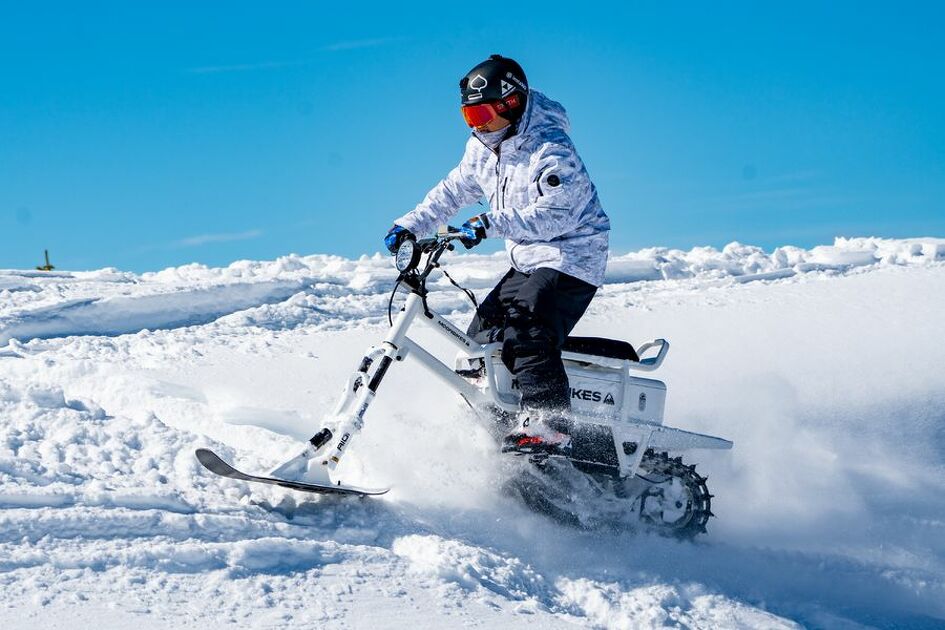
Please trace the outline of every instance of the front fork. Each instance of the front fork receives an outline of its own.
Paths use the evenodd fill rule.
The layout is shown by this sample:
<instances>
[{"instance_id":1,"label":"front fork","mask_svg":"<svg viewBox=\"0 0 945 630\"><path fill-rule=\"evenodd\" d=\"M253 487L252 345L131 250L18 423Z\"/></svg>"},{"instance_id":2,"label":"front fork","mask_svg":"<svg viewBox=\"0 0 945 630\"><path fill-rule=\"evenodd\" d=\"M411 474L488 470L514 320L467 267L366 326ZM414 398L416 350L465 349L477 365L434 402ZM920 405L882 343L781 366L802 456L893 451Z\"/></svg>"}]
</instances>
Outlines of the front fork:
<instances>
[{"instance_id":1,"label":"front fork","mask_svg":"<svg viewBox=\"0 0 945 630\"><path fill-rule=\"evenodd\" d=\"M406 356L405 337L413 320L422 308L422 298L414 293L410 293L402 310L382 343L369 349L356 371L349 378L342 396L332 416L337 422L335 434L325 427L309 440L309 457L315 457L325 445L334 440L321 463L329 472L335 470L347 449L354 433L363 429L365 413L374 399L378 388L393 361L402 359Z\"/></svg>"}]
</instances>

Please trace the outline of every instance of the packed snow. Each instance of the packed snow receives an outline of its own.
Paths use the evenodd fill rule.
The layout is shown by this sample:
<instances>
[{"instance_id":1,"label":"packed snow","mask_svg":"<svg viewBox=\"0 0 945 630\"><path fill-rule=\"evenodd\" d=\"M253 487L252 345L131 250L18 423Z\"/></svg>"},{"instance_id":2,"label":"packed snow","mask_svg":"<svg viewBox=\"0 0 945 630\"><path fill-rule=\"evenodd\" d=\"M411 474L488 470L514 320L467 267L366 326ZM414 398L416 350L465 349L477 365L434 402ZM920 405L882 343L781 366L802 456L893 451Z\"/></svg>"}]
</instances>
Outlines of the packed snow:
<instances>
[{"instance_id":1,"label":"packed snow","mask_svg":"<svg viewBox=\"0 0 945 630\"><path fill-rule=\"evenodd\" d=\"M385 334L389 291L396 276L389 257L286 256L274 261L240 261L222 269L193 264L142 275L111 269L82 272L0 270L0 628L33 628L334 627L607 627L780 628L945 627L945 331L945 239L840 239L829 247L762 249L740 244L686 251L654 248L610 258L607 281L575 333L640 341L665 336L673 348L656 376L668 384L666 424L734 440L733 451L693 453L715 496L708 535L688 544L652 536L577 531L550 522L497 491L505 467L491 440L456 397L409 360L392 368L341 471L344 481L394 488L380 499L321 497L219 478L199 467L193 449L206 445L247 470L265 471L299 450L299 442L317 431L363 351ZM507 267L502 255L455 254L443 260L453 278L482 297ZM430 302L463 325L473 313L466 297L441 277ZM451 353L440 340L418 327L416 337L447 359Z\"/></svg>"}]
</instances>

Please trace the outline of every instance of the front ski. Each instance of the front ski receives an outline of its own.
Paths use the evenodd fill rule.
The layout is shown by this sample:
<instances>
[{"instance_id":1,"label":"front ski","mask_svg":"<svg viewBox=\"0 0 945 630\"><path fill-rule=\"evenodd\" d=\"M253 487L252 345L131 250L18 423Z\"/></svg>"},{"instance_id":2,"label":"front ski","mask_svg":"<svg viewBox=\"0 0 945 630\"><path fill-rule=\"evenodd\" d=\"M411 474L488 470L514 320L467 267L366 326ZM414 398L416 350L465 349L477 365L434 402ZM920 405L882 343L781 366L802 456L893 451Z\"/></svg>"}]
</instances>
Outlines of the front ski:
<instances>
[{"instance_id":1,"label":"front ski","mask_svg":"<svg viewBox=\"0 0 945 630\"><path fill-rule=\"evenodd\" d=\"M313 493L364 496L372 496L381 495L389 491L389 488L370 489L336 484L325 484L287 480L272 477L252 475L241 472L226 462L211 450L200 447L195 453L197 458L206 469L218 475L232 479L275 485L295 490Z\"/></svg>"}]
</instances>

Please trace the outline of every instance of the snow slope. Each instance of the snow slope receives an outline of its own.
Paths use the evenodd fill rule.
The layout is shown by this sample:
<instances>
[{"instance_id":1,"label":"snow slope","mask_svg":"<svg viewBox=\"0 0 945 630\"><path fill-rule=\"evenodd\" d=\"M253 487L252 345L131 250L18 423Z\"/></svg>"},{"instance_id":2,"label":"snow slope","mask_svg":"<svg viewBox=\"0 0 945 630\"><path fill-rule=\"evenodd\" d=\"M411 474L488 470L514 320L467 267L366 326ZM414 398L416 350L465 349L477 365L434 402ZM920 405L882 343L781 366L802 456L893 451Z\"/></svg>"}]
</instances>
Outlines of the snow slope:
<instances>
[{"instance_id":1,"label":"snow slope","mask_svg":"<svg viewBox=\"0 0 945 630\"><path fill-rule=\"evenodd\" d=\"M659 375L668 385L667 424L734 439L734 451L703 454L697 459L716 497L709 534L696 544L568 530L547 522L496 492L504 464L458 402L409 361L392 369L342 472L346 481L394 486L381 500L320 498L215 478L199 467L192 450L207 445L248 468L265 470L293 452L317 428L359 356L386 328L387 291L395 275L386 257L289 256L270 262L241 261L221 270L194 265L140 275L110 269L69 273L0 271L0 628L77 628L284 627L287 623L333 627L767 627L945 627L945 334L940 323L945 302L945 239L838 239L833 246L770 252L734 243L721 251L652 249L612 258L607 281L576 333L629 339L669 338L674 346ZM483 294L505 268L501 256L458 255L445 262L455 279ZM471 315L467 301L443 280L432 298L436 307L465 323ZM418 338L449 355L440 342L418 328Z\"/></svg>"}]
</instances>

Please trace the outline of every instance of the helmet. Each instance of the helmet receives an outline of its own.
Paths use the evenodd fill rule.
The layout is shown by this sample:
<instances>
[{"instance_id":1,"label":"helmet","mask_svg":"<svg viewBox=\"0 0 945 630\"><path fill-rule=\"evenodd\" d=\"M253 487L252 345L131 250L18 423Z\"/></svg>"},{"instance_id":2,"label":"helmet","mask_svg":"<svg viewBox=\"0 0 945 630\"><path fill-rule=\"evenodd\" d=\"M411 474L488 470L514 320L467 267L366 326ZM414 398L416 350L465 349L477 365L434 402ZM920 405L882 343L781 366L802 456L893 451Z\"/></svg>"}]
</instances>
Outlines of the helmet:
<instances>
[{"instance_id":1,"label":"helmet","mask_svg":"<svg viewBox=\"0 0 945 630\"><path fill-rule=\"evenodd\" d=\"M517 121L523 113L527 102L528 88L526 76L520 65L511 59L494 54L473 68L460 80L461 101L464 108L488 103L494 105L496 112L513 122ZM468 115L467 122L471 123Z\"/></svg>"}]
</instances>

